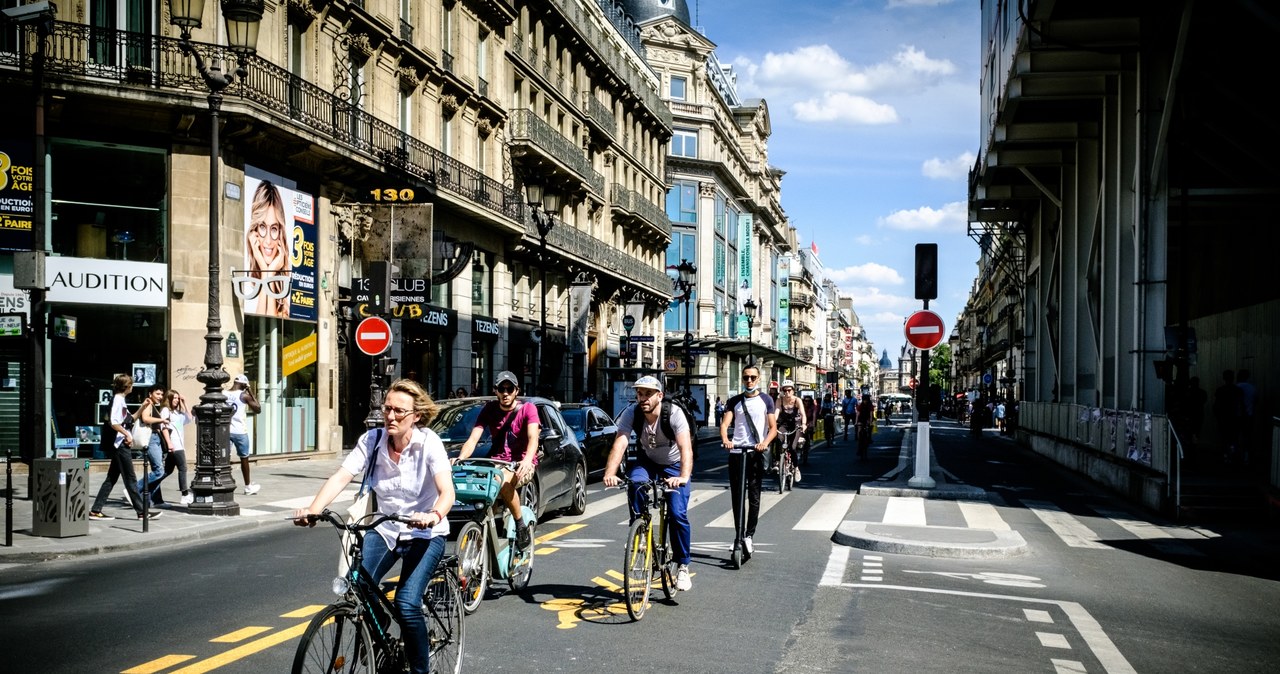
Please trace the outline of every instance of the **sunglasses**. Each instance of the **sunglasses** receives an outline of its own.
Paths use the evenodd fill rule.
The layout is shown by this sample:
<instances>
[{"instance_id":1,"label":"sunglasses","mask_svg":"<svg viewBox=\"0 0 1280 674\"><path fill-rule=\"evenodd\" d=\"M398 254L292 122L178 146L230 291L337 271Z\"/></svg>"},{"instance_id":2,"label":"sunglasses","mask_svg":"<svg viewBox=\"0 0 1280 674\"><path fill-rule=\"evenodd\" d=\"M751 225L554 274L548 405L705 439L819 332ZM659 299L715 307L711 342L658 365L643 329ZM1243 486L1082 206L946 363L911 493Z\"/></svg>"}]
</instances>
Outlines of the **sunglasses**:
<instances>
[{"instance_id":1,"label":"sunglasses","mask_svg":"<svg viewBox=\"0 0 1280 674\"><path fill-rule=\"evenodd\" d=\"M754 381L760 378L758 375L743 375L742 378L745 381Z\"/></svg>"},{"instance_id":2,"label":"sunglasses","mask_svg":"<svg viewBox=\"0 0 1280 674\"><path fill-rule=\"evenodd\" d=\"M510 394L516 391L517 389L516 387L508 385L501 386L495 387L495 391L502 394Z\"/></svg>"}]
</instances>

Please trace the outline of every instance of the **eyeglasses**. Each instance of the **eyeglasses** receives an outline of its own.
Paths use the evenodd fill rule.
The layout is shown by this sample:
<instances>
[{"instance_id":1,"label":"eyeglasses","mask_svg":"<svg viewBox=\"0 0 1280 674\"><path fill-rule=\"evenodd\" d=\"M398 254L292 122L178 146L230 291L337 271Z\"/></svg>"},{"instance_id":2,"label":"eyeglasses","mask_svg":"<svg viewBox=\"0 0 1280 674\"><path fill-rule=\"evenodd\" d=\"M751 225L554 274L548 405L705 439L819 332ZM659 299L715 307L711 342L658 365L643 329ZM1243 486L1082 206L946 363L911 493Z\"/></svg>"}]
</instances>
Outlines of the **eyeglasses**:
<instances>
[{"instance_id":1,"label":"eyeglasses","mask_svg":"<svg viewBox=\"0 0 1280 674\"><path fill-rule=\"evenodd\" d=\"M270 275L260 278L248 274L233 278L232 282L235 287L236 294L243 299L253 299L263 292L269 297L276 299L283 299L289 295L291 288L291 276L287 273Z\"/></svg>"},{"instance_id":2,"label":"eyeglasses","mask_svg":"<svg viewBox=\"0 0 1280 674\"><path fill-rule=\"evenodd\" d=\"M277 223L273 223L269 226L263 222L255 222L251 224L251 229L257 233L261 237L268 237L274 239L280 238L283 228L281 224Z\"/></svg>"},{"instance_id":3,"label":"eyeglasses","mask_svg":"<svg viewBox=\"0 0 1280 674\"><path fill-rule=\"evenodd\" d=\"M403 418L415 411L413 410L400 408L388 405L385 405L381 407L384 416L389 417Z\"/></svg>"},{"instance_id":4,"label":"eyeglasses","mask_svg":"<svg viewBox=\"0 0 1280 674\"><path fill-rule=\"evenodd\" d=\"M515 386L506 385L502 386L495 387L495 391L500 394L512 394L517 390Z\"/></svg>"},{"instance_id":5,"label":"eyeglasses","mask_svg":"<svg viewBox=\"0 0 1280 674\"><path fill-rule=\"evenodd\" d=\"M760 378L758 375L743 375L742 378L745 381L754 381Z\"/></svg>"}]
</instances>

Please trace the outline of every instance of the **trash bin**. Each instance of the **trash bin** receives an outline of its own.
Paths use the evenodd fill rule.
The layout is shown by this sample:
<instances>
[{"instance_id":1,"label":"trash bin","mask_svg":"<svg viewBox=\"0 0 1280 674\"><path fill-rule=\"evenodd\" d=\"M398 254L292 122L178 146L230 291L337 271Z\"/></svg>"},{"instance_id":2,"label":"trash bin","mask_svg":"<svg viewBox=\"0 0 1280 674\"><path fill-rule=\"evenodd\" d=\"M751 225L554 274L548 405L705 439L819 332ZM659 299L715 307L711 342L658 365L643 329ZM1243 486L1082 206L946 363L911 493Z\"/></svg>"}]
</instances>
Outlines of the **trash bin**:
<instances>
[{"instance_id":1,"label":"trash bin","mask_svg":"<svg viewBox=\"0 0 1280 674\"><path fill-rule=\"evenodd\" d=\"M32 497L33 516L32 533L37 536L58 537L88 535L88 487L89 461L82 459L34 459L35 482Z\"/></svg>"}]
</instances>

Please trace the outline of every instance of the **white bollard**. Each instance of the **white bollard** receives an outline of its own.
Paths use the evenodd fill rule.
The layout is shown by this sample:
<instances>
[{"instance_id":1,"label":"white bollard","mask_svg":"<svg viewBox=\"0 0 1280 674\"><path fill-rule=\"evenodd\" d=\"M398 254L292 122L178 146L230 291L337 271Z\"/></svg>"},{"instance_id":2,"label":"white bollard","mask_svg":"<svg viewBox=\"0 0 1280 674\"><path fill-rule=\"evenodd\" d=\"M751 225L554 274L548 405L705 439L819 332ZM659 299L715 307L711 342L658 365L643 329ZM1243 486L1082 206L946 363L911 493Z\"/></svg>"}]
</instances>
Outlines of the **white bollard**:
<instances>
[{"instance_id":1,"label":"white bollard","mask_svg":"<svg viewBox=\"0 0 1280 674\"><path fill-rule=\"evenodd\" d=\"M917 488L931 489L937 485L930 475L930 448L929 431L930 425L928 421L919 421L917 425L917 437L914 476L908 480L908 485Z\"/></svg>"}]
</instances>

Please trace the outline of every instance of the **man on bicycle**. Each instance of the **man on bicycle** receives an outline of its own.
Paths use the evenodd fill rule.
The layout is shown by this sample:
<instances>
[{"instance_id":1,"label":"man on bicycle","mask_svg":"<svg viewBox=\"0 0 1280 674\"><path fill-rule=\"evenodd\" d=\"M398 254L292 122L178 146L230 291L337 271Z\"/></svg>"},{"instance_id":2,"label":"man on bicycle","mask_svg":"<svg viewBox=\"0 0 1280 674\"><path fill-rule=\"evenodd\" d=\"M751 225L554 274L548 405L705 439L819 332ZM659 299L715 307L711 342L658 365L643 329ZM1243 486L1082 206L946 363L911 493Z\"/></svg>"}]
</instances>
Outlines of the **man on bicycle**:
<instances>
[{"instance_id":1,"label":"man on bicycle","mask_svg":"<svg viewBox=\"0 0 1280 674\"><path fill-rule=\"evenodd\" d=\"M873 403L871 394L867 393L863 397L861 402L856 405L856 421L857 429L855 434L858 446L858 458L866 458L871 436L871 431L874 424L876 411Z\"/></svg>"},{"instance_id":2,"label":"man on bicycle","mask_svg":"<svg viewBox=\"0 0 1280 674\"><path fill-rule=\"evenodd\" d=\"M762 478L765 471L764 456L778 432L773 398L760 390L760 369L754 365L747 365L742 372L743 392L728 399L720 430L722 445L730 452L728 465L735 529L743 531L743 548L748 556L754 553L753 537L758 520ZM741 496L744 486L747 491L748 509L745 530L741 526ZM752 452L734 452L734 447L752 447ZM745 485L743 483L743 462L745 462Z\"/></svg>"},{"instance_id":3,"label":"man on bicycle","mask_svg":"<svg viewBox=\"0 0 1280 674\"><path fill-rule=\"evenodd\" d=\"M680 591L691 590L691 581L688 568L690 560L691 529L687 513L693 457L690 423L678 405L670 405L669 421L673 438L668 436L660 421L664 394L660 382L653 376L643 376L634 383L637 402L623 410L616 420L617 434L607 461L603 481L606 488L619 485L619 469L632 432L636 433L636 440L642 451L637 452L635 462L627 468L630 482L629 499L633 520L646 506L642 485L660 474L665 476L670 500L669 511L672 539L673 558L677 565L676 588Z\"/></svg>"},{"instance_id":4,"label":"man on bicycle","mask_svg":"<svg viewBox=\"0 0 1280 674\"><path fill-rule=\"evenodd\" d=\"M515 473L503 468L503 483L498 496L513 515L516 523L517 547L527 549L531 542L529 527L523 520L518 490L533 480L540 438L540 418L535 405L523 403L517 400L520 389L517 377L511 371L501 371L496 377L493 389L496 399L485 404L477 418L471 433L461 448L457 460L461 461L470 457L486 429L489 430L493 447L488 458L518 463Z\"/></svg>"},{"instance_id":5,"label":"man on bicycle","mask_svg":"<svg viewBox=\"0 0 1280 674\"><path fill-rule=\"evenodd\" d=\"M849 429L854 426L856 421L857 413L858 398L854 394L852 389L846 389L845 394L841 401L841 410L844 424L843 431L843 440L847 442Z\"/></svg>"}]
</instances>

